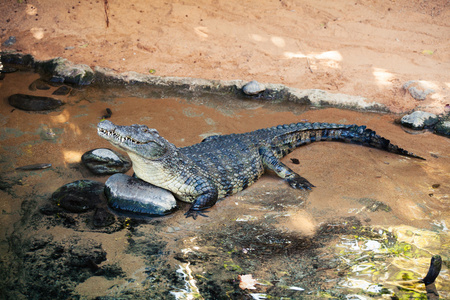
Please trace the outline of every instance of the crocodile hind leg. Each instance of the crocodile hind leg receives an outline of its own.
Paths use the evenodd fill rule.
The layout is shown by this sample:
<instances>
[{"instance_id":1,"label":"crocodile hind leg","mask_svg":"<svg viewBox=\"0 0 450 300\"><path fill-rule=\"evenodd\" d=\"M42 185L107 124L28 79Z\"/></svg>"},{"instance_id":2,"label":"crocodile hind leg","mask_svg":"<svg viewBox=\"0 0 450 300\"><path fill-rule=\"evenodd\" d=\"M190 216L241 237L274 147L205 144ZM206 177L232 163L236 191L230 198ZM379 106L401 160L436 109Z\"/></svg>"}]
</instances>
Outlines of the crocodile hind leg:
<instances>
[{"instance_id":1,"label":"crocodile hind leg","mask_svg":"<svg viewBox=\"0 0 450 300\"><path fill-rule=\"evenodd\" d=\"M293 171L280 161L274 154L272 150L266 147L260 147L259 151L263 164L264 168L270 170L274 171L278 176L286 180L291 187L297 189L310 189L315 186L306 179Z\"/></svg>"}]
</instances>

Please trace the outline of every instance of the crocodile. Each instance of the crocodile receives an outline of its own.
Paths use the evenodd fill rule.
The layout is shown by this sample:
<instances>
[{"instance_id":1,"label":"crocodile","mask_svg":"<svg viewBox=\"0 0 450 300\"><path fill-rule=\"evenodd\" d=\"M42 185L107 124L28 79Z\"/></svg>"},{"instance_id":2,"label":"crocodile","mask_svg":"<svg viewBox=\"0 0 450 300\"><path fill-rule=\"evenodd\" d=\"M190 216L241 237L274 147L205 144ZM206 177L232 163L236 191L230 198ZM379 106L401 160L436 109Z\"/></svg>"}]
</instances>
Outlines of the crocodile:
<instances>
[{"instance_id":1,"label":"crocodile","mask_svg":"<svg viewBox=\"0 0 450 300\"><path fill-rule=\"evenodd\" d=\"M252 184L267 170L273 171L295 189L310 189L315 186L279 160L298 147L316 141L337 141L354 143L418 159L422 158L395 145L365 126L323 123L295 123L262 129L240 134L216 135L205 138L202 142L186 147L178 148L160 135L156 129L152 129L144 125L119 126L105 119L98 124L98 135L107 140L115 146L127 152L133 163L133 169L137 177L154 185L170 191L181 201L192 203L190 209L185 213L186 217L207 216L205 210L213 206L217 200L236 193L243 190Z\"/></svg>"}]
</instances>

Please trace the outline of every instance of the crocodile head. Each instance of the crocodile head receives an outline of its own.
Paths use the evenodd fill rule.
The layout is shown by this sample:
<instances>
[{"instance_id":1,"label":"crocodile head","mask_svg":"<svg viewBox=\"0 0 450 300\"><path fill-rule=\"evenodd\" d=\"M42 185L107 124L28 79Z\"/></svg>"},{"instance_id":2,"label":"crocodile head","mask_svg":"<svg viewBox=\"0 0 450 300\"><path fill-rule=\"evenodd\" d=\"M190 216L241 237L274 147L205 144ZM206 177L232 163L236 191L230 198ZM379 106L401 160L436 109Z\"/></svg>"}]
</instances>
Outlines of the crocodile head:
<instances>
[{"instance_id":1,"label":"crocodile head","mask_svg":"<svg viewBox=\"0 0 450 300\"><path fill-rule=\"evenodd\" d=\"M149 128L144 125L118 126L109 121L105 120L98 124L97 128L99 136L107 140L115 146L129 153L137 154L139 156L148 160L156 160L160 158L171 148L171 144L167 140L160 136L157 130Z\"/></svg>"}]
</instances>

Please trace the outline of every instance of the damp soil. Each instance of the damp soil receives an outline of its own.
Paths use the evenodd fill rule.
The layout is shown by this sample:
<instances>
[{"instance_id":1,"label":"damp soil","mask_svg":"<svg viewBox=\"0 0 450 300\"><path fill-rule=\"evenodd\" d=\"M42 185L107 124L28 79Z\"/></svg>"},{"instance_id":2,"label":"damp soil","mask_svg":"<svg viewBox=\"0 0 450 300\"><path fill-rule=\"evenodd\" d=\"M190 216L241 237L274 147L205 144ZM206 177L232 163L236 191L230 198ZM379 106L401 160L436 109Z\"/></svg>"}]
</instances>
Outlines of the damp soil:
<instances>
[{"instance_id":1,"label":"damp soil","mask_svg":"<svg viewBox=\"0 0 450 300\"><path fill-rule=\"evenodd\" d=\"M171 92L136 86L91 86L82 88L71 86L68 96L52 96L58 85L46 90L29 91L29 86L40 77L30 72L7 73L0 85L1 160L0 195L0 270L1 297L7 299L234 299L350 297L355 295L382 299L384 294L402 297L425 297L424 285L406 287L400 282L425 277L431 255L440 254L445 263L437 284L442 297L450 296L448 265L449 249L450 139L426 131L411 135L396 122L399 116L327 108L319 110L284 102L272 102L208 94L177 98L171 96ZM189 205L180 203L180 209L169 216L150 219L135 219L117 215L106 225L96 226L93 220L99 210L109 210L103 202L95 212L73 213L57 208L51 211L50 195L61 186L74 180L89 179L105 183L108 176L93 176L81 163L82 154L95 148L112 146L96 135L96 125L107 112L107 107L111 113L110 120L121 125L146 124L180 148L199 142L208 135L238 133L276 125L302 121L356 124L366 125L399 146L425 158L425 162L359 146L331 142L315 143L299 148L282 161L316 186L312 191L295 191L273 174L267 174L246 190L220 201L209 210L207 218L187 219L183 216ZM31 95L53 97L66 103L60 110L44 113L25 112L8 105L8 95L25 92ZM16 167L51 162L52 168L17 172ZM241 275L251 275L258 283L244 287Z\"/></svg>"}]
</instances>

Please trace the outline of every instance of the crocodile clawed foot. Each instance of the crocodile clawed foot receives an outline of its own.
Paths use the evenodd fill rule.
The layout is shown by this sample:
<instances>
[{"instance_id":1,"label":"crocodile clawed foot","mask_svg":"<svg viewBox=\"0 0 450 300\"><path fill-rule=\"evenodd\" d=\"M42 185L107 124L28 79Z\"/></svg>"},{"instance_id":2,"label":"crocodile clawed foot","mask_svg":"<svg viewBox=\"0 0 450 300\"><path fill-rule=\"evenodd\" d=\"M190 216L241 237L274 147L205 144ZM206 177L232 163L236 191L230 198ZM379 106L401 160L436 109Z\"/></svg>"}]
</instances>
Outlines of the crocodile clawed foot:
<instances>
[{"instance_id":1,"label":"crocodile clawed foot","mask_svg":"<svg viewBox=\"0 0 450 300\"><path fill-rule=\"evenodd\" d=\"M286 178L286 180L291 187L297 189L307 190L311 190L312 187L316 187L308 181L308 180L303 177L299 176L298 174L294 174L293 176Z\"/></svg>"},{"instance_id":2,"label":"crocodile clawed foot","mask_svg":"<svg viewBox=\"0 0 450 300\"><path fill-rule=\"evenodd\" d=\"M209 212L208 211L190 210L185 213L186 218L191 217L195 220L196 220L197 216L208 217L210 217L209 216L205 214Z\"/></svg>"}]
</instances>

